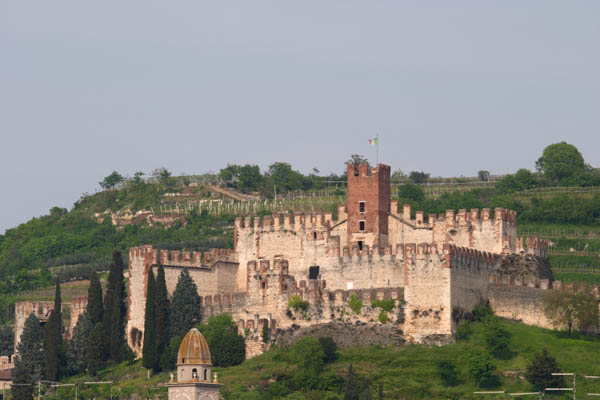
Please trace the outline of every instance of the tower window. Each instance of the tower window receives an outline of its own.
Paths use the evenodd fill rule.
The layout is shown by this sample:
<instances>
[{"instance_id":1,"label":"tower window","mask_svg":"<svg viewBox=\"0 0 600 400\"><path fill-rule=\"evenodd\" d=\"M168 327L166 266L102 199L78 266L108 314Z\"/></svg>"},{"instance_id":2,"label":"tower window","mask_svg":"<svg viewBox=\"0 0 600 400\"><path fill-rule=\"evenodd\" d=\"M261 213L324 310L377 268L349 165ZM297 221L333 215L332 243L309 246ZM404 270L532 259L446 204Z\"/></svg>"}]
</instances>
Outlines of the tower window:
<instances>
[{"instance_id":1,"label":"tower window","mask_svg":"<svg viewBox=\"0 0 600 400\"><path fill-rule=\"evenodd\" d=\"M310 266L309 269L309 280L312 279L317 279L319 275L319 266Z\"/></svg>"},{"instance_id":2,"label":"tower window","mask_svg":"<svg viewBox=\"0 0 600 400\"><path fill-rule=\"evenodd\" d=\"M313 232L313 239L316 240L317 238L317 232Z\"/></svg>"},{"instance_id":3,"label":"tower window","mask_svg":"<svg viewBox=\"0 0 600 400\"><path fill-rule=\"evenodd\" d=\"M266 289L266 282L262 281L264 282L261 282L261 287L262 289Z\"/></svg>"},{"instance_id":4,"label":"tower window","mask_svg":"<svg viewBox=\"0 0 600 400\"><path fill-rule=\"evenodd\" d=\"M204 381L207 381L207 369L204 369Z\"/></svg>"},{"instance_id":5,"label":"tower window","mask_svg":"<svg viewBox=\"0 0 600 400\"><path fill-rule=\"evenodd\" d=\"M358 166L355 165L354 168L354 175L355 177L359 176L359 171Z\"/></svg>"},{"instance_id":6,"label":"tower window","mask_svg":"<svg viewBox=\"0 0 600 400\"><path fill-rule=\"evenodd\" d=\"M359 221L359 231L364 231L365 229L365 221Z\"/></svg>"},{"instance_id":7,"label":"tower window","mask_svg":"<svg viewBox=\"0 0 600 400\"><path fill-rule=\"evenodd\" d=\"M362 251L363 249L363 241L359 241L357 242L359 251Z\"/></svg>"},{"instance_id":8,"label":"tower window","mask_svg":"<svg viewBox=\"0 0 600 400\"><path fill-rule=\"evenodd\" d=\"M364 213L365 211L365 203L366 202L362 201L360 202L359 203L359 212Z\"/></svg>"}]
</instances>

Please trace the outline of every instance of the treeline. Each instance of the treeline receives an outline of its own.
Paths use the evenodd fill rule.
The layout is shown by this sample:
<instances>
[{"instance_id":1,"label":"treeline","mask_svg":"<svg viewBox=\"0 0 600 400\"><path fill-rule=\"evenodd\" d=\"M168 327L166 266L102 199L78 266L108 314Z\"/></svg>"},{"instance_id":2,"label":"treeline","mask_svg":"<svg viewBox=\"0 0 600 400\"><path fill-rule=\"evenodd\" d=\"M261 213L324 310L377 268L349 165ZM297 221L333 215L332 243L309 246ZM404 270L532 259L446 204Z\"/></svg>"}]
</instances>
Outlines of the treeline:
<instances>
[{"instance_id":1,"label":"treeline","mask_svg":"<svg viewBox=\"0 0 600 400\"><path fill-rule=\"evenodd\" d=\"M260 193L262 197L271 198L278 194L294 191L323 189L326 185L326 181L346 181L346 173L341 175L331 174L328 176L319 176L319 170L314 167L311 174L305 175L298 171L292 169L290 164L283 162L277 162L270 165L264 173L260 171L259 165L243 165L229 164L227 167L220 170L219 175L220 180L228 186L236 189L244 193L255 192Z\"/></svg>"},{"instance_id":2,"label":"treeline","mask_svg":"<svg viewBox=\"0 0 600 400\"><path fill-rule=\"evenodd\" d=\"M88 295L88 303L86 311L79 319L71 340L63 340L62 309L60 283L56 283L54 307L44 328L33 312L27 319L17 348L19 353L15 358L15 366L12 372L12 398L16 400L32 399L34 388L40 380L55 382L64 377L87 372L93 375L105 365L118 363L125 360L133 361L134 355L126 343L125 336L126 308L126 288L123 274L124 262L120 252L115 252L108 277L107 289L104 295L97 274L92 274Z\"/></svg>"},{"instance_id":3,"label":"treeline","mask_svg":"<svg viewBox=\"0 0 600 400\"><path fill-rule=\"evenodd\" d=\"M532 223L565 224L596 225L600 222L600 193L590 197L573 196L566 194L542 197L532 197L529 201L516 199L510 195L504 194L496 189L477 189L466 192L459 192L445 193L436 199L426 198L423 190L420 186L412 184L405 184L398 187L399 208L403 204L411 204L413 215L415 211L424 211L425 215L430 214L441 214L448 210L492 208L501 207L517 211L519 222Z\"/></svg>"},{"instance_id":4,"label":"treeline","mask_svg":"<svg viewBox=\"0 0 600 400\"><path fill-rule=\"evenodd\" d=\"M181 224L168 228L153 228L142 225L129 225L121 229L114 227L108 217L101 224L83 213L75 211L67 213L66 210L55 207L46 215L29 221L0 235L0 294L15 293L50 285L57 275L62 282L79 277L87 278L92 269L106 270L113 248L126 252L132 246L151 244L158 247L207 249L215 247L231 248L233 244L231 232L234 216L212 216L205 213L191 213L186 218L186 224ZM67 268L59 269L53 274L50 269L64 263L84 264Z\"/></svg>"}]
</instances>

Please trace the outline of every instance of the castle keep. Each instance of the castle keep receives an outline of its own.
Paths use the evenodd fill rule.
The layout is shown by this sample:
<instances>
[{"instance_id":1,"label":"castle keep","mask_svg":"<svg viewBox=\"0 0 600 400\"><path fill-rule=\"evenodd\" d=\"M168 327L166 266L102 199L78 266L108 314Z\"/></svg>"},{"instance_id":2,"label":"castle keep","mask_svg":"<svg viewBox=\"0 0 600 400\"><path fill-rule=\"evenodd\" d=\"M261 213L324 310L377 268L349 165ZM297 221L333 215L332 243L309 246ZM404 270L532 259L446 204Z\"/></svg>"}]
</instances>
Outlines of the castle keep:
<instances>
[{"instance_id":1,"label":"castle keep","mask_svg":"<svg viewBox=\"0 0 600 400\"><path fill-rule=\"evenodd\" d=\"M196 283L202 300L203 317L228 312L247 335L248 357L263 352L264 346L259 336L264 324L274 333L293 329L313 327L350 318L347 304L353 294L364 303L363 311L351 317L364 324L379 324L371 302L380 299L394 300L396 305L388 323L396 326L406 340L425 343L444 343L450 341L460 319L470 314L473 308L490 301L490 288L497 279L500 262L508 256L534 260L547 258L547 243L536 238L517 238L516 212L499 208L495 209L447 211L440 215L412 212L410 205L399 206L390 196L390 166L380 164L375 167L362 164L348 166L347 203L339 208L335 217L332 213L298 214L277 214L270 216L236 218L233 250L213 250L208 252L168 251L145 246L130 248L128 321L126 331L129 345L140 355L142 349L147 276L164 265L168 291L172 294L181 271L186 267ZM288 299L295 294L309 302L309 310L303 313L288 309ZM549 282L534 277L533 287L548 286Z\"/></svg>"}]
</instances>

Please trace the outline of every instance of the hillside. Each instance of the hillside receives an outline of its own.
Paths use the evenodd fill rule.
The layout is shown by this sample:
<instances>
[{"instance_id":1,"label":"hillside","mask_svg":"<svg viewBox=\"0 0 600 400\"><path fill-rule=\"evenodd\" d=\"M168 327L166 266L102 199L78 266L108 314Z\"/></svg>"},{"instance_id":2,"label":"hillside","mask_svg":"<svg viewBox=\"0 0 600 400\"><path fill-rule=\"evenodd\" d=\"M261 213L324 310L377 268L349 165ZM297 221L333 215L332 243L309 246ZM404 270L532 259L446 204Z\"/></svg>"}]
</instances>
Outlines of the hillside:
<instances>
[{"instance_id":1,"label":"hillside","mask_svg":"<svg viewBox=\"0 0 600 400\"><path fill-rule=\"evenodd\" d=\"M584 379L582 375L600 375L600 367L595 361L600 348L600 339L584 336L569 338L560 333L501 320L500 325L511 334L510 346L511 354L504 359L493 359L497 369L491 383L479 389L468 373L468 354L472 349L485 346L484 336L485 326L483 322L471 323L471 333L468 338L451 345L440 347L406 344L395 348L371 347L340 350L338 359L334 362L325 364L324 368L314 379L307 381L291 356L289 349L275 348L238 366L226 368L215 368L220 382L224 384L222 392L226 399L255 400L296 399L340 399L339 391L343 387L349 365L351 364L359 382L364 378L370 384L372 398L377 399L380 383L383 389L383 399L478 399L487 398L472 393L481 390L505 390L509 392L520 392L532 390L529 383L522 378L522 374L534 353L545 347L557 360L563 371L578 373L577 393L600 392L600 386L596 381ZM109 394L109 388L85 386L81 383L92 380L115 381L114 393L166 396L166 388L160 385L169 380L169 372L163 372L148 379L139 361L130 366L123 365L106 369L96 378L80 376L69 379L67 383L80 383L79 390L87 399L100 391ZM444 386L438 374L436 364L443 359L454 363L458 372L456 386ZM59 389L60 398L67 398L72 391L72 386ZM550 398L570 398L571 395L561 396L557 395Z\"/></svg>"}]
</instances>

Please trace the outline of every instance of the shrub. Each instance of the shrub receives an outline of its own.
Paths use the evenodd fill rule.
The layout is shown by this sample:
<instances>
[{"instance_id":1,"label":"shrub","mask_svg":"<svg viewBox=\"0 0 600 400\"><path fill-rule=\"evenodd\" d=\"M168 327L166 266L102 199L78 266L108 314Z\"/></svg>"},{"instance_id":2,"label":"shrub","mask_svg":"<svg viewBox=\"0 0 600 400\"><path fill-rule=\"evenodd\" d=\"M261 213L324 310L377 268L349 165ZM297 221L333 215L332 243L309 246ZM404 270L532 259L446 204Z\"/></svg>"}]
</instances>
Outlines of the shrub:
<instances>
[{"instance_id":1,"label":"shrub","mask_svg":"<svg viewBox=\"0 0 600 400\"><path fill-rule=\"evenodd\" d=\"M354 294L352 294L348 303L349 306L356 315L360 314L361 309L363 305L363 304L362 300L359 300L357 296Z\"/></svg>"},{"instance_id":2,"label":"shrub","mask_svg":"<svg viewBox=\"0 0 600 400\"><path fill-rule=\"evenodd\" d=\"M291 359L302 369L306 369L318 373L322 368L324 364L325 354L321 344L318 339L311 337L304 337L297 341L291 350Z\"/></svg>"},{"instance_id":3,"label":"shrub","mask_svg":"<svg viewBox=\"0 0 600 400\"><path fill-rule=\"evenodd\" d=\"M245 342L244 337L237 334L237 327L228 314L223 314L210 317L205 324L197 326L206 339L211 353L212 361L215 366L229 366L241 364L245 358Z\"/></svg>"},{"instance_id":4,"label":"shrub","mask_svg":"<svg viewBox=\"0 0 600 400\"><path fill-rule=\"evenodd\" d=\"M470 322L465 320L462 320L459 324L456 331L455 336L457 341L466 340L467 340L470 335L472 332L472 327Z\"/></svg>"},{"instance_id":5,"label":"shrub","mask_svg":"<svg viewBox=\"0 0 600 400\"><path fill-rule=\"evenodd\" d=\"M292 295L288 300L288 307L293 309L296 311L300 310L305 311L308 309L309 302L302 300L302 298L298 295Z\"/></svg>"},{"instance_id":6,"label":"shrub","mask_svg":"<svg viewBox=\"0 0 600 400\"><path fill-rule=\"evenodd\" d=\"M437 372L445 386L454 386L457 382L457 374L456 367L451 361L443 360L438 362L436 366Z\"/></svg>"},{"instance_id":7,"label":"shrub","mask_svg":"<svg viewBox=\"0 0 600 400\"><path fill-rule=\"evenodd\" d=\"M318 340L324 353L324 359L323 359L325 363L329 363L334 361L338 358L337 349L337 345L334 340L330 337L322 337L318 339Z\"/></svg>"},{"instance_id":8,"label":"shrub","mask_svg":"<svg viewBox=\"0 0 600 400\"><path fill-rule=\"evenodd\" d=\"M506 358L510 355L509 344L510 344L511 334L501 326L497 318L489 318L485 327L484 336L486 347L490 354L497 358Z\"/></svg>"},{"instance_id":9,"label":"shrub","mask_svg":"<svg viewBox=\"0 0 600 400\"><path fill-rule=\"evenodd\" d=\"M555 358L551 356L545 348L535 354L531 362L527 367L525 373L525 378L533 385L536 390L542 390L547 387L560 387L564 384L561 376L553 376L552 373L561 370Z\"/></svg>"},{"instance_id":10,"label":"shrub","mask_svg":"<svg viewBox=\"0 0 600 400\"><path fill-rule=\"evenodd\" d=\"M270 331L267 323L265 323L264 325L263 323L262 334L262 339L263 343L268 343L270 339Z\"/></svg>"},{"instance_id":11,"label":"shrub","mask_svg":"<svg viewBox=\"0 0 600 400\"><path fill-rule=\"evenodd\" d=\"M493 312L489 306L490 305L485 305L487 306L482 306L476 307L473 311L473 320L476 321L480 322L485 320L489 317L493 316Z\"/></svg>"},{"instance_id":12,"label":"shrub","mask_svg":"<svg viewBox=\"0 0 600 400\"><path fill-rule=\"evenodd\" d=\"M395 301L393 300L376 300L372 302L372 307L376 307L380 308L384 311L389 312L395 307Z\"/></svg>"},{"instance_id":13,"label":"shrub","mask_svg":"<svg viewBox=\"0 0 600 400\"><path fill-rule=\"evenodd\" d=\"M494 372L496 368L491 359L490 355L486 352L480 349L473 349L468 356L468 372L470 376L474 378L478 388L482 384L486 384L491 381Z\"/></svg>"},{"instance_id":14,"label":"shrub","mask_svg":"<svg viewBox=\"0 0 600 400\"><path fill-rule=\"evenodd\" d=\"M388 322L389 320L389 318L387 312L382 310L379 314L378 317L379 322L380 322L384 324Z\"/></svg>"}]
</instances>

